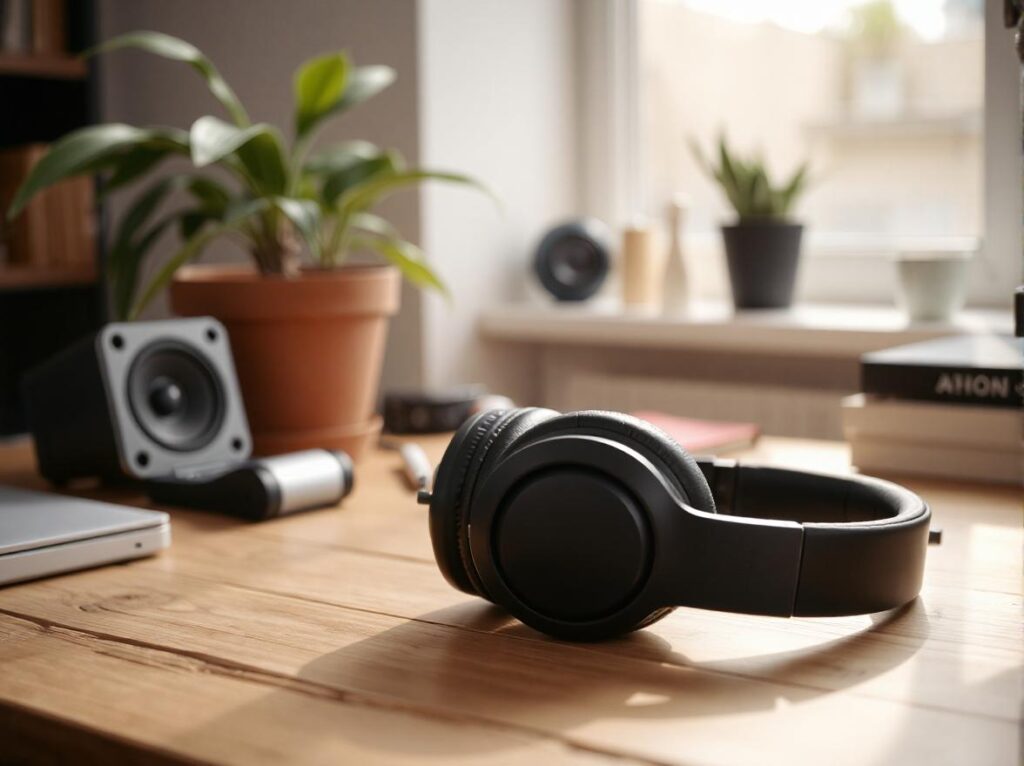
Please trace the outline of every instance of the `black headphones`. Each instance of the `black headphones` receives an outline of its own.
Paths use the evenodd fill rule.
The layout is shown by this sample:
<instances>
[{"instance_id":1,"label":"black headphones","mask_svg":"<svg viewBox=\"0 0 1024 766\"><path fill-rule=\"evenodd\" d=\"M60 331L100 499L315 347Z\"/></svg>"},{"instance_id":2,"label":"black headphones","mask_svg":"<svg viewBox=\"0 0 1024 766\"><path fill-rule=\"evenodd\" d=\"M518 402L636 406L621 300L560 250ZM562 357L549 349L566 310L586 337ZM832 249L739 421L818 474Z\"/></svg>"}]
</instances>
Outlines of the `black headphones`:
<instances>
[{"instance_id":1,"label":"black headphones","mask_svg":"<svg viewBox=\"0 0 1024 766\"><path fill-rule=\"evenodd\" d=\"M919 594L929 533L930 509L919 496L895 484L863 476L832 476L711 459L696 460L655 426L624 414L591 411L563 414L540 408L484 411L458 429L438 467L433 493L420 496L430 507L430 530L436 560L446 580L461 591L486 598L538 630L566 640L601 640L649 625L678 606L777 616L835 616L883 611L911 601Z\"/></svg>"}]
</instances>

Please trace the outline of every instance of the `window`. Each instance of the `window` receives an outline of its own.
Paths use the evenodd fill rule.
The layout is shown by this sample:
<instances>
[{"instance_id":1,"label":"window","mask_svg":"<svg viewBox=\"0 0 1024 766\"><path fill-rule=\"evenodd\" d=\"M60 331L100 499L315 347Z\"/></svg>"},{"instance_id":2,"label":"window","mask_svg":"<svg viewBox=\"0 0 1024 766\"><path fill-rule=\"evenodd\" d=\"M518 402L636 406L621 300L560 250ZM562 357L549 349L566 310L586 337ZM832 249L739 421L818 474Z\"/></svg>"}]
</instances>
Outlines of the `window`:
<instances>
[{"instance_id":1,"label":"window","mask_svg":"<svg viewBox=\"0 0 1024 766\"><path fill-rule=\"evenodd\" d=\"M892 296L894 272L887 259L897 250L927 241L929 246L983 247L974 267L973 302L1005 304L1020 274L1019 190L1015 191L1006 168L1017 168L1017 131L1017 69L1011 34L1000 29L998 8L986 15L984 0L638 0L634 3L606 0L609 64L585 69L589 77L607 77L606 114L612 123L605 146L615 158L607 180L619 187L615 214L663 219L668 200L681 193L688 201L686 244L694 261L711 263L720 249L717 227L732 215L716 185L704 175L690 148L692 140L709 152L723 132L737 151L761 152L776 175L786 175L805 159L810 161L814 180L797 211L807 226L803 298L886 301ZM725 281L720 268L693 276L705 295L725 295ZM1016 205L996 204L1000 217L986 212L986 200L1013 194ZM986 55L986 36L1002 49L998 58ZM986 76L997 65L998 81L986 84ZM583 114L594 117L593 103Z\"/></svg>"}]
</instances>

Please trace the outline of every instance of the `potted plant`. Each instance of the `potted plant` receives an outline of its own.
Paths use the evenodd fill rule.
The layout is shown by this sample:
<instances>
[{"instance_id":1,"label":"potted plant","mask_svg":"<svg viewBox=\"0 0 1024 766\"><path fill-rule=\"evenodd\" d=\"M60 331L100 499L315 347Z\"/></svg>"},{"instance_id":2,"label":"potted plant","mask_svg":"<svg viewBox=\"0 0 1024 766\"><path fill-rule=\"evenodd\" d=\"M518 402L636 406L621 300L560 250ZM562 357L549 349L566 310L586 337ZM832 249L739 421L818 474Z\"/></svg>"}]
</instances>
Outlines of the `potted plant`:
<instances>
[{"instance_id":1,"label":"potted plant","mask_svg":"<svg viewBox=\"0 0 1024 766\"><path fill-rule=\"evenodd\" d=\"M134 32L106 42L93 53L135 48L189 65L200 74L230 119L203 115L188 129L107 124L78 129L57 141L33 169L13 201L7 217L15 217L34 194L63 179L80 174L103 174L103 194L146 179L164 159L177 155L191 159L188 170L158 177L139 192L120 220L107 254L113 309L118 318L134 318L169 284L172 309L183 315L214 315L228 328L257 453L267 454L310 447L339 448L355 453L380 430L380 420L373 416L389 318L398 310L401 275L417 286L445 291L415 245L404 240L390 223L371 211L387 195L429 179L474 184L468 177L407 167L400 154L359 140L313 149L321 124L381 92L394 81L394 70L385 66L354 67L344 51L322 55L303 63L294 76L295 116L290 141L273 125L252 122L242 104L210 60L190 43L157 32ZM251 256L251 266L186 267L214 240L232 240ZM140 266L162 233L176 231L181 246L144 287L139 285ZM384 260L368 264L352 257L370 253ZM165 203L185 199L168 212Z\"/></svg>"},{"instance_id":2,"label":"potted plant","mask_svg":"<svg viewBox=\"0 0 1024 766\"><path fill-rule=\"evenodd\" d=\"M721 226L734 304L739 309L766 308L783 308L791 305L798 267L803 225L790 220L790 212L806 185L808 165L804 163L782 184L773 183L762 160L757 157L744 159L731 152L723 135L719 140L717 165L707 159L695 143L693 149L699 163L719 185L736 213L737 222Z\"/></svg>"}]
</instances>

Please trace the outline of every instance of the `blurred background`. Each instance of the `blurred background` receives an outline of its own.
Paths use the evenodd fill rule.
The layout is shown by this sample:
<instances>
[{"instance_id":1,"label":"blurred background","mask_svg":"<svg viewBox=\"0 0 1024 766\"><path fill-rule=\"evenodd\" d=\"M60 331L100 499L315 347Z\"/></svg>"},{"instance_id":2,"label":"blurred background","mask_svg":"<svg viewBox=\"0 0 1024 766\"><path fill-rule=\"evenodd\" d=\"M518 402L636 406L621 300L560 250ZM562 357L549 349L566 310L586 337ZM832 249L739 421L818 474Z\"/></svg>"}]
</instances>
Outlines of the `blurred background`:
<instances>
[{"instance_id":1,"label":"blurred background","mask_svg":"<svg viewBox=\"0 0 1024 766\"><path fill-rule=\"evenodd\" d=\"M812 248L819 253L885 254L906 237L979 238L983 232L984 9L982 0L824 0L820 2L731 0L721 2L642 0L639 9L640 74L643 91L641 175L649 214L656 214L674 192L684 189L691 198L690 228L694 246L717 247L717 226L727 213L721 194L699 169L681 136L691 136L710 146L719 131L727 131L737 146L761 149L773 168L788 170L808 157L816 171L802 211L814 224Z\"/></svg>"},{"instance_id":2,"label":"blurred background","mask_svg":"<svg viewBox=\"0 0 1024 766\"><path fill-rule=\"evenodd\" d=\"M688 417L751 421L770 434L842 437L841 400L861 389L861 356L872 351L951 335L1009 333L1011 292L1021 279L1018 65L1000 3L977 0L714 0L317 0L101 1L69 4L67 52L136 28L163 31L190 41L212 58L256 119L287 125L292 110L291 71L317 53L345 48L359 64L388 64L398 72L394 87L324 130L324 140L365 139L400 150L411 163L469 173L502 199L501 211L483 196L432 184L391 198L382 209L449 285L451 300L404 286L401 311L391 323L381 388L441 388L473 381L521 402L564 408L654 409ZM217 106L202 84L183 77L178 64L133 51L107 56L70 71L24 69L25 52L8 33L0 60L0 95L22 99L3 115L2 146L55 139L76 122L188 125ZM786 219L804 224L799 270L790 304L772 311L749 311L732 299L720 227L736 217L719 183L700 165L694 146L716 161L721 136L738 156L758 161L774 182L807 163L806 185ZM585 218L603 225L609 268L587 301L556 301L537 279L537 244L552 226ZM102 246L98 268L51 270L30 285L38 315L52 314L52 299L66 307L83 289L102 305ZM948 309L924 320L909 306L902 261L956 261L929 274L956 292ZM33 323L23 276L9 250L0 282L10 381L18 364L15 324ZM631 299L632 243L650 257L649 299ZM673 258L684 277L684 298L675 311L660 294ZM41 123L26 114L74 103L78 116ZM228 242L218 242L202 257L206 263L244 259ZM118 192L103 207L103 220L117 219L132 196ZM151 274L176 246L169 235L143 267ZM145 316L167 316L169 304L161 297ZM589 267L587 250L565 268Z\"/></svg>"}]
</instances>

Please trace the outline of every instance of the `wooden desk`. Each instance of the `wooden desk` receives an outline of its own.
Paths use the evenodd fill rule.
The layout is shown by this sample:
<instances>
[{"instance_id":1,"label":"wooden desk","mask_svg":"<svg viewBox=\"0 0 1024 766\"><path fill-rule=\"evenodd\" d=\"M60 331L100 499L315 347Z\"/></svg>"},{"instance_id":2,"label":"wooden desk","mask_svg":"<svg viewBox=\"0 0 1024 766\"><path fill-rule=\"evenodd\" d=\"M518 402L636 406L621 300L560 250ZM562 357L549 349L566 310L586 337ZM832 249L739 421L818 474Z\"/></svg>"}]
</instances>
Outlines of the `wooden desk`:
<instances>
[{"instance_id":1,"label":"wooden desk","mask_svg":"<svg viewBox=\"0 0 1024 766\"><path fill-rule=\"evenodd\" d=\"M0 762L13 760L164 761L391 763L515 762L788 764L1016 764L1020 760L1022 683L1022 510L1019 490L913 481L931 504L945 543L930 550L924 594L917 602L892 614L838 619L774 619L681 609L652 628L615 642L593 645L559 644L509 620L500 610L448 588L432 561L425 516L399 478L397 454L380 452L359 466L356 492L341 507L254 526L215 516L173 511L174 547L156 558L0 589ZM837 444L766 439L756 450L758 459L841 471L846 463L845 449ZM0 447L0 482L38 487L27 445ZM431 439L427 450L439 458L445 440ZM109 499L139 502L126 494L104 493Z\"/></svg>"}]
</instances>

